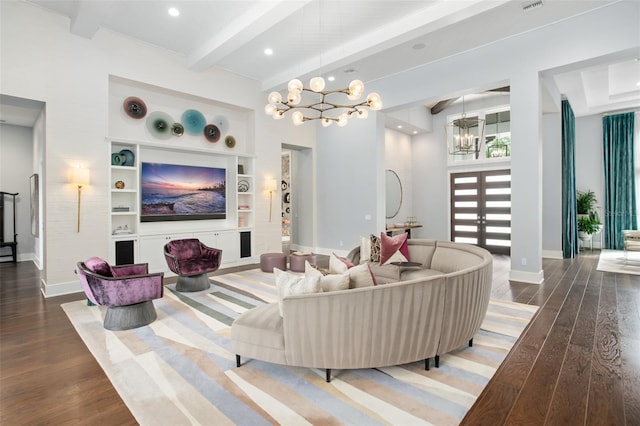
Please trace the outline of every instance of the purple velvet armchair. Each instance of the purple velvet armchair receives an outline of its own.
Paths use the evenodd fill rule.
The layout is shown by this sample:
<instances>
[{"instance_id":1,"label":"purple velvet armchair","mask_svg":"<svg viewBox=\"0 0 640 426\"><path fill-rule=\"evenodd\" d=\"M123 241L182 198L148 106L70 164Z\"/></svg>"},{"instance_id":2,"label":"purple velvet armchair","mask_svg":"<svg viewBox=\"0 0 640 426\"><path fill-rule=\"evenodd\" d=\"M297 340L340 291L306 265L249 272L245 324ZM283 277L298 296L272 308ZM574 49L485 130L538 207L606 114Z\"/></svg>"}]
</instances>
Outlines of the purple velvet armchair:
<instances>
[{"instance_id":1,"label":"purple velvet armchair","mask_svg":"<svg viewBox=\"0 0 640 426\"><path fill-rule=\"evenodd\" d=\"M104 320L104 328L111 330L126 330L146 325L154 321L157 316L152 300L163 297L163 273L156 273L148 274L148 264L139 264L111 266L105 261L95 256L83 262L77 262L76 272L79 278L87 298L96 305L107 306L107 310Z\"/></svg>"},{"instance_id":2,"label":"purple velvet armchair","mask_svg":"<svg viewBox=\"0 0 640 426\"><path fill-rule=\"evenodd\" d=\"M164 245L164 253L169 269L179 276L176 286L176 290L182 292L191 292L204 290L208 289L210 285L207 274L216 271L220 265L222 254L222 250L208 247L195 238L190 239L185 239L173 240Z\"/></svg>"}]
</instances>

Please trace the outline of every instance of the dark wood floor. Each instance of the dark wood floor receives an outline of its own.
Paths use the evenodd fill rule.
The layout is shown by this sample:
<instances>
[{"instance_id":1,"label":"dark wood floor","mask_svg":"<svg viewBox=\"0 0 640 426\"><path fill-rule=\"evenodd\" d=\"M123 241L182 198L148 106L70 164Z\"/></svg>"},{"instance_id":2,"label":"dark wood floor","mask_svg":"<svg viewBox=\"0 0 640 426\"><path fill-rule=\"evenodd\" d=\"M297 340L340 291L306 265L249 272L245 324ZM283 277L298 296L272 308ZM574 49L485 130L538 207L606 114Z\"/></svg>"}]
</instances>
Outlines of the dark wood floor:
<instances>
[{"instance_id":1,"label":"dark wood floor","mask_svg":"<svg viewBox=\"0 0 640 426\"><path fill-rule=\"evenodd\" d=\"M596 272L599 251L580 255L576 260L544 260L545 282L541 285L508 282L509 259L496 256L492 297L542 306L537 314L463 422L467 425L584 425L640 425L640 276ZM60 308L60 304L85 298L80 294L44 299L39 291L39 273L31 262L0 263L0 425L64 424L136 425L134 419Z\"/></svg>"}]
</instances>

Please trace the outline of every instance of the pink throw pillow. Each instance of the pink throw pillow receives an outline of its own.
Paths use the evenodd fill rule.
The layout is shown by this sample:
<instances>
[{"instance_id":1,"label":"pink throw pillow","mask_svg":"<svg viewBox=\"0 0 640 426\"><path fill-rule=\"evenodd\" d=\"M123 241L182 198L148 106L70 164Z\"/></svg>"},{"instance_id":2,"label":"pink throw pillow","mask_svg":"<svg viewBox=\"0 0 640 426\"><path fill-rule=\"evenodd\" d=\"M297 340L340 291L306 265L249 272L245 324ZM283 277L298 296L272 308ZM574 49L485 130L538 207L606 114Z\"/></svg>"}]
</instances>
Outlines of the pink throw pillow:
<instances>
[{"instance_id":1,"label":"pink throw pillow","mask_svg":"<svg viewBox=\"0 0 640 426\"><path fill-rule=\"evenodd\" d=\"M84 262L86 268L95 273L102 276L109 277L113 277L113 274L110 265L104 260L98 257L91 257Z\"/></svg>"},{"instance_id":2,"label":"pink throw pillow","mask_svg":"<svg viewBox=\"0 0 640 426\"><path fill-rule=\"evenodd\" d=\"M407 234L403 233L392 237L386 235L383 231L381 234L381 245L380 264L385 264L395 253L399 251L406 260L409 261L409 256L407 238Z\"/></svg>"}]
</instances>

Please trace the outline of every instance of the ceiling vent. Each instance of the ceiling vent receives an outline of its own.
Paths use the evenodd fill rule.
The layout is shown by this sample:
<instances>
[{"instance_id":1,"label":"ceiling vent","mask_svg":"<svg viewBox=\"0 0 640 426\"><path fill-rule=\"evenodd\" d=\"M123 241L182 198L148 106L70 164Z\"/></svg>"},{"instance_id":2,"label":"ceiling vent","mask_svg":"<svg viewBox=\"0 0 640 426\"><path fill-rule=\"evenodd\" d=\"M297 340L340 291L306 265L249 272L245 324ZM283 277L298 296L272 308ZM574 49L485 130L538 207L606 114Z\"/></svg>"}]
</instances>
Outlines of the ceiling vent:
<instances>
[{"instance_id":1,"label":"ceiling vent","mask_svg":"<svg viewBox=\"0 0 640 426\"><path fill-rule=\"evenodd\" d=\"M544 4L543 0L534 0L532 1L528 1L524 3L521 4L524 13L529 12L535 9L542 7Z\"/></svg>"}]
</instances>

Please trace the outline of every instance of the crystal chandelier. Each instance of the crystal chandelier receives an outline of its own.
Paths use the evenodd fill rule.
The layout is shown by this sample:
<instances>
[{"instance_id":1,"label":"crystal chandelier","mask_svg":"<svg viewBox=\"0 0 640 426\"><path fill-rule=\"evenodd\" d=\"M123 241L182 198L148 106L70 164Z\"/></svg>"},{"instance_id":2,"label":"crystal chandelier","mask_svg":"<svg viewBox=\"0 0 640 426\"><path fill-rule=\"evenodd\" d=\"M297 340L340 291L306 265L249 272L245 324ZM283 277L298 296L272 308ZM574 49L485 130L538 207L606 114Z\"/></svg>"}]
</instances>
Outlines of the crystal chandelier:
<instances>
[{"instance_id":1,"label":"crystal chandelier","mask_svg":"<svg viewBox=\"0 0 640 426\"><path fill-rule=\"evenodd\" d=\"M364 90L364 84L359 80L353 80L346 89L324 91L326 81L321 77L315 77L310 80L309 88L305 88L300 80L294 79L289 82L287 99L283 100L282 95L278 92L271 92L268 96L268 103L265 107L265 113L272 116L276 120L284 118L285 113L290 110L294 110L291 116L294 125L300 125L306 121L315 120L320 120L324 128L330 125L335 121L341 127L347 124L349 118L356 117L362 119L367 119L369 110L379 110L383 107L380 95L374 92L369 94L363 102L356 102L362 97ZM304 92L309 92L311 99L302 104ZM343 99L342 103L337 102L341 96Z\"/></svg>"},{"instance_id":2,"label":"crystal chandelier","mask_svg":"<svg viewBox=\"0 0 640 426\"><path fill-rule=\"evenodd\" d=\"M462 155L475 154L475 158L478 159L484 137L485 125L485 120L478 117L479 116L467 117L465 112L464 97L462 98L462 113L460 117L447 123L445 127L447 138L448 151L450 155Z\"/></svg>"}]
</instances>

